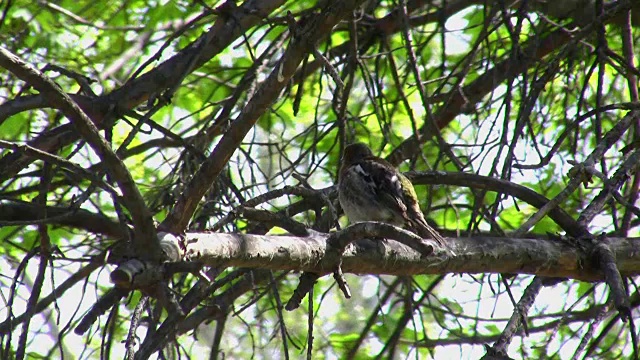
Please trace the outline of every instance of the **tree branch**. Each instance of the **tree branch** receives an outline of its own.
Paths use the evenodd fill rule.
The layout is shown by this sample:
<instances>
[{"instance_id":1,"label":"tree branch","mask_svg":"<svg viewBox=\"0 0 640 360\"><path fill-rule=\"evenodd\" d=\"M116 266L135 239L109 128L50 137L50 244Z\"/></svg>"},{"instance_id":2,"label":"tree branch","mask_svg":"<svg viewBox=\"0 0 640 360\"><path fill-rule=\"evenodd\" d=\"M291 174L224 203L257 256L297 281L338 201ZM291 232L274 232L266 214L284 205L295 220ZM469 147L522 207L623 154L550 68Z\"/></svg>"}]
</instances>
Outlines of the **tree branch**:
<instances>
[{"instance_id":1,"label":"tree branch","mask_svg":"<svg viewBox=\"0 0 640 360\"><path fill-rule=\"evenodd\" d=\"M424 258L418 252L395 241L380 241L362 240L348 246L341 257L343 271L352 273L402 275L460 273L505 273L532 274L548 277L563 277L586 281L603 281L604 277L598 265L589 254L567 243L555 240L486 237L482 236L469 238L447 238L448 243L457 256L447 256L443 251ZM303 271L325 274L333 271L341 258L335 250L330 250L327 241L329 235L312 231L309 237L207 233L187 233L187 256L204 264L215 267L224 266ZM640 253L636 251L640 246L640 238L609 238L609 245L616 258L618 268L623 276L640 275Z\"/></svg>"},{"instance_id":2,"label":"tree branch","mask_svg":"<svg viewBox=\"0 0 640 360\"><path fill-rule=\"evenodd\" d=\"M21 226L40 222L57 224L84 230L93 233L106 235L115 238L125 238L127 234L123 234L122 229L118 223L105 216L82 209L78 209L70 207L54 206L50 206L46 207L47 218L42 218L40 213L43 207L29 203L16 203L6 203L0 204L0 226Z\"/></svg>"}]
</instances>

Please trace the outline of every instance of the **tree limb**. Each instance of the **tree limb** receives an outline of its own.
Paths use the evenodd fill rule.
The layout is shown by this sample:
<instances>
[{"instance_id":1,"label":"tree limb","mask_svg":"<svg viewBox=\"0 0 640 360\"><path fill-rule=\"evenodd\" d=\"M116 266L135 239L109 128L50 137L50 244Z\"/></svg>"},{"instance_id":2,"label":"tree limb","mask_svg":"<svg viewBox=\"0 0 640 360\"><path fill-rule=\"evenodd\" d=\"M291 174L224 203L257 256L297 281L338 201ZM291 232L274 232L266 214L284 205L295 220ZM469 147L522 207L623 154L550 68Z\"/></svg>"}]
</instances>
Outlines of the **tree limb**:
<instances>
[{"instance_id":1,"label":"tree limb","mask_svg":"<svg viewBox=\"0 0 640 360\"><path fill-rule=\"evenodd\" d=\"M411 275L418 274L473 273L505 273L532 274L548 277L563 277L586 281L604 281L604 276L591 255L565 242L554 240L515 238L501 238L480 236L468 238L447 238L448 243L457 256L447 256L440 252L422 259L420 253L395 241L380 241L362 240L348 246L342 256L342 268L344 272L366 274ZM332 272L340 261L340 255L334 251L328 251L327 234L312 232L309 237L208 233L187 233L187 256L206 265L215 267L228 266L282 270L304 271L324 274ZM640 253L636 249L640 248L640 238L609 238L609 245L622 275L631 276L640 274Z\"/></svg>"}]
</instances>

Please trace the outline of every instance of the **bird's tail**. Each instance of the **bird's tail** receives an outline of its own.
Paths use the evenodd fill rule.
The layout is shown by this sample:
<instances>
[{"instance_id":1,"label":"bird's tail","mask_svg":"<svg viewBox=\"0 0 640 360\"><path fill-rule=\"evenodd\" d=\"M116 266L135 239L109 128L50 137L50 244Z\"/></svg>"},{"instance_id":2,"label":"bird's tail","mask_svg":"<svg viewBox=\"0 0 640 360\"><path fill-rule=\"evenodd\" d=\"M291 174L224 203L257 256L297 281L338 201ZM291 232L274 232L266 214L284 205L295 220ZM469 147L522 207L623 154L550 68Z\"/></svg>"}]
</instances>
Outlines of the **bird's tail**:
<instances>
[{"instance_id":1,"label":"bird's tail","mask_svg":"<svg viewBox=\"0 0 640 360\"><path fill-rule=\"evenodd\" d=\"M444 237L443 237L434 229L424 221L412 221L412 226L415 230L418 235L424 238L432 239L437 243L446 249L449 249L447 242Z\"/></svg>"}]
</instances>

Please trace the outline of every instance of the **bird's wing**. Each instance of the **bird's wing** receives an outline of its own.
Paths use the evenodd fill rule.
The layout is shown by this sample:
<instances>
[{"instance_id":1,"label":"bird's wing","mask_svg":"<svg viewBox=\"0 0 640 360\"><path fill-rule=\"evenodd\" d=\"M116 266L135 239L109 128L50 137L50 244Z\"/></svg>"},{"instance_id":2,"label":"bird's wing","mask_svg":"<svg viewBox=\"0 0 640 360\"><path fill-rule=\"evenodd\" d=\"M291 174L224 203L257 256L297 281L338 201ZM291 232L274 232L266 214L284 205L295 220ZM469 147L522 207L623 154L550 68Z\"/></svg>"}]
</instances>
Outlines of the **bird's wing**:
<instances>
[{"instance_id":1,"label":"bird's wing","mask_svg":"<svg viewBox=\"0 0 640 360\"><path fill-rule=\"evenodd\" d=\"M406 183L407 185L403 187L403 198L406 208L405 218L411 226L421 237L433 239L441 245L446 247L446 240L434 229L427 223L422 211L421 210L417 201L417 195L413 186L410 182L404 175L400 174L401 181Z\"/></svg>"},{"instance_id":2,"label":"bird's wing","mask_svg":"<svg viewBox=\"0 0 640 360\"><path fill-rule=\"evenodd\" d=\"M397 214L398 220L403 219L407 227L415 232L421 237L433 239L442 246L446 247L446 241L440 234L427 223L417 201L417 196L411 182L391 165L380 159L371 157L365 159L353 164L351 170L357 173L362 182L361 186L372 192L380 205Z\"/></svg>"},{"instance_id":3,"label":"bird's wing","mask_svg":"<svg viewBox=\"0 0 640 360\"><path fill-rule=\"evenodd\" d=\"M392 166L376 160L376 159L369 158L357 163L356 166L361 175L370 188L374 191L376 199L385 207L404 218L408 209L403 201L403 194L402 185L400 181L402 175Z\"/></svg>"}]
</instances>

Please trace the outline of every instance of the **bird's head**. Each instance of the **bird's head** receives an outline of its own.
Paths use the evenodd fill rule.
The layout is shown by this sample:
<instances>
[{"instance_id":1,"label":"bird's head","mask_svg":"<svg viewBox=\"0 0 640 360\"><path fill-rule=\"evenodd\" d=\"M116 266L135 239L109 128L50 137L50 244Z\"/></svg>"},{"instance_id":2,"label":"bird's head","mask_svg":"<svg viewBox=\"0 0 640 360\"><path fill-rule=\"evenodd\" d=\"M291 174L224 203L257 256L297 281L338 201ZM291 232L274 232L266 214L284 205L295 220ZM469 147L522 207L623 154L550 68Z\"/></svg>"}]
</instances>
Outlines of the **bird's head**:
<instances>
[{"instance_id":1,"label":"bird's head","mask_svg":"<svg viewBox=\"0 0 640 360\"><path fill-rule=\"evenodd\" d=\"M343 160L342 161L343 165L349 165L359 161L365 158L374 156L371 150L367 145L361 143L353 143L346 146L344 150Z\"/></svg>"}]
</instances>

